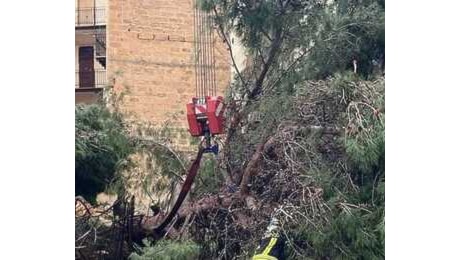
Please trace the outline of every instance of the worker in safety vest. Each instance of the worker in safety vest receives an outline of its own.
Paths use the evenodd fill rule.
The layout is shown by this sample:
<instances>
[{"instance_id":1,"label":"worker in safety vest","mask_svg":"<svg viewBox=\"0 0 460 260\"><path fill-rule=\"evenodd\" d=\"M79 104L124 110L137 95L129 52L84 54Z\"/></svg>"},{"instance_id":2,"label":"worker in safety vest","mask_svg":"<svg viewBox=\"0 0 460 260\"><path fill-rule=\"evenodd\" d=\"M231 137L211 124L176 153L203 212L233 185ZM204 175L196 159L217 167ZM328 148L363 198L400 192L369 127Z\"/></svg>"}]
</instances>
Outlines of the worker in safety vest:
<instances>
[{"instance_id":1,"label":"worker in safety vest","mask_svg":"<svg viewBox=\"0 0 460 260\"><path fill-rule=\"evenodd\" d=\"M253 260L285 260L284 252L284 248L285 240L280 236L279 231L279 226L278 219L273 216L268 227L256 250L256 252L252 259Z\"/></svg>"}]
</instances>

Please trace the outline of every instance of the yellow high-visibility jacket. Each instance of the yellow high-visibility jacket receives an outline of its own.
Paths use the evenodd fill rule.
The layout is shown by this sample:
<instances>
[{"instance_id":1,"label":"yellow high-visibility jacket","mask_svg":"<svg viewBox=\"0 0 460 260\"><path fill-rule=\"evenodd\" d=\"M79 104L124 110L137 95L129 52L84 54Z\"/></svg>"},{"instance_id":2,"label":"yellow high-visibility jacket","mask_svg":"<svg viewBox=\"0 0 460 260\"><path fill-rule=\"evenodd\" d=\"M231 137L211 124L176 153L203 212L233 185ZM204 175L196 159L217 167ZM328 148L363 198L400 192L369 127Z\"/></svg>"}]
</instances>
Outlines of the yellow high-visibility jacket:
<instances>
[{"instance_id":1,"label":"yellow high-visibility jacket","mask_svg":"<svg viewBox=\"0 0 460 260\"><path fill-rule=\"evenodd\" d=\"M253 256L252 260L280 260L284 259L284 242L279 239L279 238L274 236L269 239L271 240L265 239L261 241L261 245L256 249L256 255Z\"/></svg>"}]
</instances>

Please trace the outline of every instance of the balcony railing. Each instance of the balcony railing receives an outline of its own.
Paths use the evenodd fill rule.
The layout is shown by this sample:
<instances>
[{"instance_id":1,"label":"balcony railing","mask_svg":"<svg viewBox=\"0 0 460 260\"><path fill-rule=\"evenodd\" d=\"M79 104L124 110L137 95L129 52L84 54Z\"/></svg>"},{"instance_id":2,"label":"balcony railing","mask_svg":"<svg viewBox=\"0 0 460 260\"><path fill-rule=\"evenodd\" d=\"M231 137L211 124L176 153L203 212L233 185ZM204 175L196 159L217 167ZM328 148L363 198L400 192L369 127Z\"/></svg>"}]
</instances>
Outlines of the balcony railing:
<instances>
[{"instance_id":1,"label":"balcony railing","mask_svg":"<svg viewBox=\"0 0 460 260\"><path fill-rule=\"evenodd\" d=\"M106 70L97 70L93 71L76 71L75 80L75 88L102 88L107 86L107 77Z\"/></svg>"},{"instance_id":2,"label":"balcony railing","mask_svg":"<svg viewBox=\"0 0 460 260\"><path fill-rule=\"evenodd\" d=\"M96 29L95 34L95 41L96 39L95 46L95 51L96 57L106 56L106 33L105 29Z\"/></svg>"},{"instance_id":3,"label":"balcony railing","mask_svg":"<svg viewBox=\"0 0 460 260\"><path fill-rule=\"evenodd\" d=\"M76 9L76 13L75 22L76 26L88 26L105 25L106 23L106 11L104 7L97 7L95 8L84 8Z\"/></svg>"}]
</instances>

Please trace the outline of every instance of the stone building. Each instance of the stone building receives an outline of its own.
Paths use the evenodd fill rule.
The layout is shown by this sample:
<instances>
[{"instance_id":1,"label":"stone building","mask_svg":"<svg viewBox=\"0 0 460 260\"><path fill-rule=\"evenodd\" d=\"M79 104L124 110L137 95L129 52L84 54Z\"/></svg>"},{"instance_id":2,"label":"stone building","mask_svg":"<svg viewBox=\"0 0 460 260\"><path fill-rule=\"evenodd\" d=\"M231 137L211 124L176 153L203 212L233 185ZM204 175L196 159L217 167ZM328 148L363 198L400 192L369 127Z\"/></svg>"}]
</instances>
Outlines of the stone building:
<instances>
[{"instance_id":1,"label":"stone building","mask_svg":"<svg viewBox=\"0 0 460 260\"><path fill-rule=\"evenodd\" d=\"M180 127L185 128L185 105L195 94L194 39L194 0L76 0L76 20L75 24L76 54L76 76L75 99L76 103L95 103L103 94L105 88L110 87L117 93L123 93L121 108L137 120L158 124L168 120ZM225 45L215 31L214 36L215 65L218 90L217 94L223 94L224 89L229 85L231 78L231 64Z\"/></svg>"},{"instance_id":2,"label":"stone building","mask_svg":"<svg viewBox=\"0 0 460 260\"><path fill-rule=\"evenodd\" d=\"M106 54L106 4L105 0L76 0L75 25L75 99L76 103L89 103L96 102L102 94L103 88L107 86L107 72L106 67L107 63Z\"/></svg>"}]
</instances>

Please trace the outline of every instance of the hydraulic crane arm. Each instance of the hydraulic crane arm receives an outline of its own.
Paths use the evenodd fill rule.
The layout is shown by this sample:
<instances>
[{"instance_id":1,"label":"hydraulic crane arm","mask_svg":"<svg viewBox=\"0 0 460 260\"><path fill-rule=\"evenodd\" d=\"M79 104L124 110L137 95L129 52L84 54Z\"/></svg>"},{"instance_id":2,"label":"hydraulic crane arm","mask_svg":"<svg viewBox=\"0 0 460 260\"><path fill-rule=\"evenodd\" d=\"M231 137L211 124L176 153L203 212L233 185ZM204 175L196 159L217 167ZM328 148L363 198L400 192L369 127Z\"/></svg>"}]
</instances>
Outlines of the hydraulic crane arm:
<instances>
[{"instance_id":1,"label":"hydraulic crane arm","mask_svg":"<svg viewBox=\"0 0 460 260\"><path fill-rule=\"evenodd\" d=\"M190 167L187 176L176 201L173 207L167 216L159 226L154 229L155 234L161 234L162 232L169 224L171 222L178 211L187 195L190 190L193 183L194 179L198 172L202 156L204 152L204 149L201 145L196 158Z\"/></svg>"},{"instance_id":2,"label":"hydraulic crane arm","mask_svg":"<svg viewBox=\"0 0 460 260\"><path fill-rule=\"evenodd\" d=\"M215 71L214 40L213 31L209 14L202 12L198 6L194 10L194 24L195 44L194 48L195 56L195 70L196 96L186 105L187 109L187 120L190 134L194 137L202 137L203 139L196 158L190 167L185 181L177 199L173 207L161 224L154 229L155 234L161 236L166 228L174 218L190 190L194 180L198 172L203 153L213 153L217 155L218 151L218 147L217 143L212 144L212 140L215 135L224 133L224 115L225 105L221 96L217 96L217 83Z\"/></svg>"}]
</instances>

